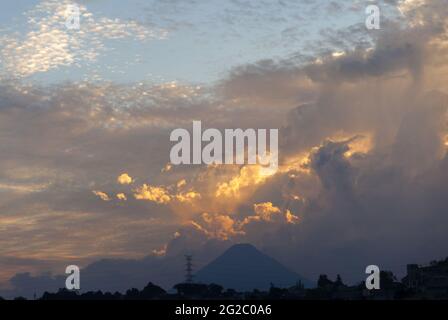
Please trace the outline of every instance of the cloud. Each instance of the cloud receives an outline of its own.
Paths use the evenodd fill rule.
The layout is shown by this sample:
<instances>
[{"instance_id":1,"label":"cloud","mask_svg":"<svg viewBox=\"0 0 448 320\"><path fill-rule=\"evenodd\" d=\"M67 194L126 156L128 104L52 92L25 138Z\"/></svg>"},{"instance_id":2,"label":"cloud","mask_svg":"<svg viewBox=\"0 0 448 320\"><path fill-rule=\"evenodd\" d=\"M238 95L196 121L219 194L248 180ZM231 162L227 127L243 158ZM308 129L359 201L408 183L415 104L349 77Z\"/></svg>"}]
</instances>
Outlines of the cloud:
<instances>
[{"instance_id":1,"label":"cloud","mask_svg":"<svg viewBox=\"0 0 448 320\"><path fill-rule=\"evenodd\" d=\"M161 172L167 172L171 170L172 169L172 165L169 163L167 163L164 168L162 168Z\"/></svg>"},{"instance_id":2,"label":"cloud","mask_svg":"<svg viewBox=\"0 0 448 320\"><path fill-rule=\"evenodd\" d=\"M127 200L127 196L123 193L118 193L116 196L118 200L126 201Z\"/></svg>"},{"instance_id":3,"label":"cloud","mask_svg":"<svg viewBox=\"0 0 448 320\"><path fill-rule=\"evenodd\" d=\"M33 9L25 13L29 30L23 37L7 34L0 39L2 46L0 52L3 62L1 73L3 77L14 75L19 78L28 77L36 73L44 72L64 66L79 65L83 63L94 62L107 46L105 40L127 38L134 38L140 41L165 37L166 32L162 30L153 30L134 21L125 21L103 17L96 18L84 5L68 0L45 0L36 5ZM74 4L79 7L80 15L80 30L69 30L65 24L69 17L69 6Z\"/></svg>"},{"instance_id":4,"label":"cloud","mask_svg":"<svg viewBox=\"0 0 448 320\"><path fill-rule=\"evenodd\" d=\"M197 192L193 191L189 191L185 193L181 193L176 195L176 199L180 201L181 202L191 202L192 200L200 198L202 196Z\"/></svg>"},{"instance_id":5,"label":"cloud","mask_svg":"<svg viewBox=\"0 0 448 320\"><path fill-rule=\"evenodd\" d=\"M204 233L207 237L216 238L222 240L227 240L231 237L236 235L241 232L235 229L235 221L230 216L226 215L215 214L203 213L200 217L200 222L190 221L191 225L199 231Z\"/></svg>"},{"instance_id":6,"label":"cloud","mask_svg":"<svg viewBox=\"0 0 448 320\"><path fill-rule=\"evenodd\" d=\"M131 184L133 181L132 177L131 177L126 173L124 173L119 176L118 175L117 182L120 184L124 185Z\"/></svg>"},{"instance_id":7,"label":"cloud","mask_svg":"<svg viewBox=\"0 0 448 320\"><path fill-rule=\"evenodd\" d=\"M134 197L138 200L144 200L153 201L160 204L167 203L171 201L171 197L168 193L166 189L162 187L158 187L145 184L142 185L142 186L136 189L135 190Z\"/></svg>"},{"instance_id":8,"label":"cloud","mask_svg":"<svg viewBox=\"0 0 448 320\"><path fill-rule=\"evenodd\" d=\"M187 184L185 179L182 179L178 181L176 187L177 185L178 190L179 189L183 187Z\"/></svg>"},{"instance_id":9,"label":"cloud","mask_svg":"<svg viewBox=\"0 0 448 320\"><path fill-rule=\"evenodd\" d=\"M280 213L280 209L276 207L270 202L266 202L266 203L255 204L254 206L254 210L257 215L264 220L269 221L271 221L273 216Z\"/></svg>"},{"instance_id":10,"label":"cloud","mask_svg":"<svg viewBox=\"0 0 448 320\"><path fill-rule=\"evenodd\" d=\"M107 194L101 191L91 191L102 200L105 201L110 201L111 199Z\"/></svg>"},{"instance_id":11,"label":"cloud","mask_svg":"<svg viewBox=\"0 0 448 320\"><path fill-rule=\"evenodd\" d=\"M46 184L1 184L0 182L0 189L4 190L8 190L21 193L29 193L38 192L46 189L49 186Z\"/></svg>"},{"instance_id":12,"label":"cloud","mask_svg":"<svg viewBox=\"0 0 448 320\"><path fill-rule=\"evenodd\" d=\"M260 225L263 224L263 228L270 232L274 232L279 229L282 225L298 223L299 218L292 214L290 210L286 210L284 213L270 202L266 202L253 205L253 213L243 215L243 218L238 218L235 214L231 215L215 213L203 213L194 220L188 222L181 231L176 231L175 240L182 235L188 233L192 235L199 233L207 239L217 239L221 241L231 240L236 242L243 241L248 236L260 236ZM247 234L250 231L251 235Z\"/></svg>"},{"instance_id":13,"label":"cloud","mask_svg":"<svg viewBox=\"0 0 448 320\"><path fill-rule=\"evenodd\" d=\"M299 217L293 214L292 214L290 210L287 210L285 214L286 219L288 223L294 224L299 223L300 220Z\"/></svg>"},{"instance_id":14,"label":"cloud","mask_svg":"<svg viewBox=\"0 0 448 320\"><path fill-rule=\"evenodd\" d=\"M236 198L243 197L245 192L245 188L253 189L253 186L262 183L270 176L275 173L267 168L265 168L260 165L255 165L251 166L245 166L241 167L238 173L229 180L225 182L218 184L216 192L216 197L219 198L223 197L232 198Z\"/></svg>"}]
</instances>

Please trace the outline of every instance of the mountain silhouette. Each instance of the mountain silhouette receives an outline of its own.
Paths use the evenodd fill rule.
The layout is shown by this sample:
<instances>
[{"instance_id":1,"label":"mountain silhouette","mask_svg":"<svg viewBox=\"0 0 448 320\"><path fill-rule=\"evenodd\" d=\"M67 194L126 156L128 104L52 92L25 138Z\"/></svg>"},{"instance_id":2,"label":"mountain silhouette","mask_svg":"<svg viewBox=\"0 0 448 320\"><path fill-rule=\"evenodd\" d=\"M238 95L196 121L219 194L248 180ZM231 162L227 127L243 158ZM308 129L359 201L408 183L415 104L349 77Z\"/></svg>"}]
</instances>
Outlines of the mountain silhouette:
<instances>
[{"instance_id":1,"label":"mountain silhouette","mask_svg":"<svg viewBox=\"0 0 448 320\"><path fill-rule=\"evenodd\" d=\"M274 259L264 254L250 244L238 244L231 247L220 256L204 267L196 273L195 278L196 282L209 283L218 283L226 288L230 288L242 291L250 291L254 289L264 290L269 289L272 283L277 287L289 287L295 285L299 280L308 288L312 283L284 266Z\"/></svg>"}]
</instances>

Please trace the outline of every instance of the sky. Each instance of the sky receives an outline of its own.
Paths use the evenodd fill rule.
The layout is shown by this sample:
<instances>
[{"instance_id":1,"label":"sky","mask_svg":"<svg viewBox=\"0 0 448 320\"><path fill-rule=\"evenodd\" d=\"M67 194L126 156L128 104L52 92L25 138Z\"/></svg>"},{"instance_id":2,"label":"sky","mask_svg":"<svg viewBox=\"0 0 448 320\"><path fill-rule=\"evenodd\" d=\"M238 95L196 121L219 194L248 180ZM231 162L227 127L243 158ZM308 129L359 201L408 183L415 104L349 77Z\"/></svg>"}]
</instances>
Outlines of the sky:
<instances>
[{"instance_id":1,"label":"sky","mask_svg":"<svg viewBox=\"0 0 448 320\"><path fill-rule=\"evenodd\" d=\"M448 256L447 208L448 172L447 88L448 10L443 0L325 1L261 1L241 0L219 1L78 1L81 17L79 30L69 30L65 25L67 7L74 1L9 1L0 11L0 296L18 292L27 294L38 286L55 285L68 264L80 265L88 276L106 273L92 287L111 282L106 272L112 265L141 274L166 287L181 276L183 253L193 253L198 268L235 243L250 243L305 277L315 280L320 273L339 274L349 282L362 280L366 265L373 264L400 274L408 263L423 263ZM170 165L170 132L176 128L191 128L193 120L200 120L205 128L279 128L279 169L267 172L261 165ZM381 8L381 29L367 30L365 8L374 2ZM180 268L165 272L167 264L178 264Z\"/></svg>"},{"instance_id":2,"label":"sky","mask_svg":"<svg viewBox=\"0 0 448 320\"><path fill-rule=\"evenodd\" d=\"M364 20L364 1L341 1L337 2L319 1L206 1L109 1L80 1L82 32L68 32L62 22L68 2L48 1L23 1L6 5L6 9L2 10L0 27L4 36L9 38L13 33L23 45L32 32L46 24L52 31L62 31L47 34L54 43L64 43L65 59L45 69L46 73L32 72L39 70L38 65L24 75L30 80L36 80L40 83L83 80L110 80L116 82L154 81L159 82L179 81L191 83L209 83L219 80L234 66L258 61L264 59L280 59L297 53L306 54L313 50L308 47L320 39L322 30L343 28ZM25 58L35 53L29 48L22 51L22 55L13 59ZM4 68L4 72L14 72L16 65ZM109 25L110 31L104 28L105 23ZM393 8L384 8L393 12ZM118 34L118 27L123 33ZM116 28L114 33L111 24Z\"/></svg>"}]
</instances>

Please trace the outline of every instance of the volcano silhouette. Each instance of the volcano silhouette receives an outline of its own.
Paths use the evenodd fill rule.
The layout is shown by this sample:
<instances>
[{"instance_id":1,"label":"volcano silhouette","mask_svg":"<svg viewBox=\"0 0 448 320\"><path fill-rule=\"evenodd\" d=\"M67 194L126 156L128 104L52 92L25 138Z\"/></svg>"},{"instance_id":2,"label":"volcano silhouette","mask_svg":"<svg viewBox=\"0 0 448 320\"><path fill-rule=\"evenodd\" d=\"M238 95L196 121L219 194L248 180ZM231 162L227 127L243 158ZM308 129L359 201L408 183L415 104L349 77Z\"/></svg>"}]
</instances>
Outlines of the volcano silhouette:
<instances>
[{"instance_id":1,"label":"volcano silhouette","mask_svg":"<svg viewBox=\"0 0 448 320\"><path fill-rule=\"evenodd\" d=\"M238 244L231 247L220 256L197 272L195 276L195 281L203 283L214 283L219 284L227 288L231 288L240 291L251 291L254 289L264 290L269 289L272 284L278 287L289 287L295 285L300 281L307 287L312 286L311 282L305 279L296 273L287 268L274 259L262 253L252 245L248 244Z\"/></svg>"}]
</instances>

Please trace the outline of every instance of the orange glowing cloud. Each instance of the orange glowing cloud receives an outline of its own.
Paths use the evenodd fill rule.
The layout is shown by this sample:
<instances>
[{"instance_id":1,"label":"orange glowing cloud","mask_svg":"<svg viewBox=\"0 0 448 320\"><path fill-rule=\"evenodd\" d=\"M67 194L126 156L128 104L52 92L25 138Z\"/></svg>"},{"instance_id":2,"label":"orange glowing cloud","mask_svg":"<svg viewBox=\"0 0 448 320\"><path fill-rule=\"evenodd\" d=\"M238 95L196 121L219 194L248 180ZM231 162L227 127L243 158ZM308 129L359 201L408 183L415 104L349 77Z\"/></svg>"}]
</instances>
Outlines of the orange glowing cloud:
<instances>
[{"instance_id":1,"label":"orange glowing cloud","mask_svg":"<svg viewBox=\"0 0 448 320\"><path fill-rule=\"evenodd\" d=\"M218 183L215 195L217 198L224 197L238 198L241 197L241 192L246 188L255 186L260 184L267 180L271 176L276 172L269 169L259 165L248 165L241 168L238 174L234 176L226 182Z\"/></svg>"},{"instance_id":2,"label":"orange glowing cloud","mask_svg":"<svg viewBox=\"0 0 448 320\"><path fill-rule=\"evenodd\" d=\"M101 200L106 201L110 201L111 199L108 194L104 193L106 192L98 191L94 191L96 190L92 191L93 193L94 194L100 198Z\"/></svg>"},{"instance_id":3,"label":"orange glowing cloud","mask_svg":"<svg viewBox=\"0 0 448 320\"><path fill-rule=\"evenodd\" d=\"M155 202L160 204L164 204L169 202L171 201L171 197L168 192L164 187L150 186L152 185L142 184L144 185L134 190L134 195L135 199L140 200L146 200Z\"/></svg>"},{"instance_id":4,"label":"orange glowing cloud","mask_svg":"<svg viewBox=\"0 0 448 320\"><path fill-rule=\"evenodd\" d=\"M116 196L118 200L126 201L127 199L126 195L123 193L118 193Z\"/></svg>"},{"instance_id":5,"label":"orange glowing cloud","mask_svg":"<svg viewBox=\"0 0 448 320\"><path fill-rule=\"evenodd\" d=\"M281 213L281 211L278 207L272 206L274 205L270 202L264 202L266 203L254 204L254 210L256 214L257 215L263 220L267 221L271 221L273 216Z\"/></svg>"},{"instance_id":6,"label":"orange glowing cloud","mask_svg":"<svg viewBox=\"0 0 448 320\"><path fill-rule=\"evenodd\" d=\"M133 178L126 173L124 173L119 176L118 175L117 181L119 184L126 185L131 184L133 182Z\"/></svg>"}]
</instances>

